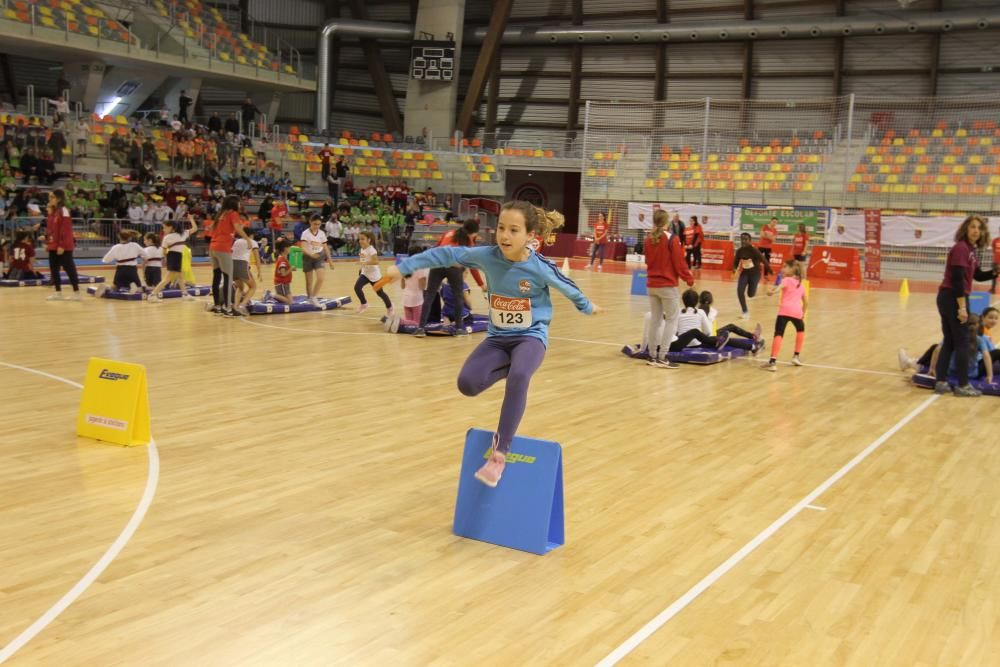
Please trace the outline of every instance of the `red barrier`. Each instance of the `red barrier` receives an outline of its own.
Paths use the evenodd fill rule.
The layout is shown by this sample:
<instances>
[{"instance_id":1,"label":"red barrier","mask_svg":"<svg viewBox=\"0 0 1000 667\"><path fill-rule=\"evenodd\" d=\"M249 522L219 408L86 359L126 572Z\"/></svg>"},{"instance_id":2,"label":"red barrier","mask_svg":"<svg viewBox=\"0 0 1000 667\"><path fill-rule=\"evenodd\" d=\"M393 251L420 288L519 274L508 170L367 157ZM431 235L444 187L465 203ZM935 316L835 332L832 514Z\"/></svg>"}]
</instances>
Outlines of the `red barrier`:
<instances>
[{"instance_id":1,"label":"red barrier","mask_svg":"<svg viewBox=\"0 0 1000 667\"><path fill-rule=\"evenodd\" d=\"M813 246L810 250L808 273L808 278L823 278L839 280L861 281L860 252L853 248L822 246Z\"/></svg>"},{"instance_id":2,"label":"red barrier","mask_svg":"<svg viewBox=\"0 0 1000 667\"><path fill-rule=\"evenodd\" d=\"M734 251L732 242L710 239L704 239L702 247L702 268L730 271L732 270Z\"/></svg>"},{"instance_id":3,"label":"red barrier","mask_svg":"<svg viewBox=\"0 0 1000 667\"><path fill-rule=\"evenodd\" d=\"M773 244L771 252L770 265L772 269L776 274L779 272L785 261L793 257L793 246L789 244Z\"/></svg>"}]
</instances>

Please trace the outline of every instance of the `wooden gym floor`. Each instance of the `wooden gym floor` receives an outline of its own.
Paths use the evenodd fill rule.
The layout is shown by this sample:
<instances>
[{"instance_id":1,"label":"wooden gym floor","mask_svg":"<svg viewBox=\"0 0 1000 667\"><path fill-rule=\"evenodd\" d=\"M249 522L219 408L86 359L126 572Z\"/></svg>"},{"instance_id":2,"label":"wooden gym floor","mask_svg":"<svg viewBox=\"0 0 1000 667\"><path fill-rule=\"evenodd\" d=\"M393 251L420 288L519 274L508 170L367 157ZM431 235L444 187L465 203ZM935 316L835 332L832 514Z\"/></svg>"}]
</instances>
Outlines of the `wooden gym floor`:
<instances>
[{"instance_id":1,"label":"wooden gym floor","mask_svg":"<svg viewBox=\"0 0 1000 667\"><path fill-rule=\"evenodd\" d=\"M629 665L987 665L1000 656L999 477L996 398L960 400L911 387L895 369L895 349L904 344L915 355L939 336L933 295L914 293L904 305L894 293L813 288L804 359L813 366L763 373L747 360L668 371L623 358L619 347L639 340L647 299L630 295L627 275L573 271L582 288L608 312L589 319L558 296L550 350L533 383L521 434L561 441L565 459L567 544L542 558L452 536L450 531L464 431L471 426L494 428L503 386L470 400L455 390L456 372L481 337L421 340L381 332L377 300L365 317L343 312L231 320L209 315L192 303L46 303L44 287L0 291L2 361L54 375L55 379L0 365L0 646L8 645L39 618L40 632L10 660L16 665L593 665L610 655ZM59 616L42 616L105 555L134 514L149 483L151 447L124 449L74 437L78 389L57 380L81 381L90 355L140 362L148 369L159 483L142 523L106 569ZM733 285L712 275L697 285L715 291L721 324L737 318ZM325 296L349 295L355 269L347 263L326 277ZM758 297L751 309L770 339L776 300Z\"/></svg>"}]
</instances>

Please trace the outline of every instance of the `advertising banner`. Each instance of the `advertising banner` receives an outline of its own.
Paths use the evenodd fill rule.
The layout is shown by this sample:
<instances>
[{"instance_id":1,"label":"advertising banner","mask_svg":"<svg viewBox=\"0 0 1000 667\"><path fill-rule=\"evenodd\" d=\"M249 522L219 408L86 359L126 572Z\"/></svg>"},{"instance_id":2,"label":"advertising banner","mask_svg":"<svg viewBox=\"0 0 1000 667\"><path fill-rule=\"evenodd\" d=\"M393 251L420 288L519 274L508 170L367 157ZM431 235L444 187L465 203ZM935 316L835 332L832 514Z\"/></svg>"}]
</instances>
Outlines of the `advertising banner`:
<instances>
[{"instance_id":1,"label":"advertising banner","mask_svg":"<svg viewBox=\"0 0 1000 667\"><path fill-rule=\"evenodd\" d=\"M737 220L740 233L747 232L751 234L755 240L759 238L761 227L769 222L773 218L777 218L778 234L784 236L794 235L798 230L798 224L804 224L811 238L822 238L825 232L828 211L824 209L752 208L746 207L736 207Z\"/></svg>"},{"instance_id":2,"label":"advertising banner","mask_svg":"<svg viewBox=\"0 0 1000 667\"><path fill-rule=\"evenodd\" d=\"M818 278L823 278L841 280L861 280L860 259L860 254L858 250L853 248L826 246L816 246L811 249L809 260L808 275L809 279Z\"/></svg>"},{"instance_id":3,"label":"advertising banner","mask_svg":"<svg viewBox=\"0 0 1000 667\"><path fill-rule=\"evenodd\" d=\"M667 203L643 203L629 202L628 207L628 229L636 229L651 230L653 226L653 215L658 210L677 211L686 226L691 215L697 215L704 228L705 233L729 232L731 227L731 210L729 206L717 206L693 204Z\"/></svg>"}]
</instances>

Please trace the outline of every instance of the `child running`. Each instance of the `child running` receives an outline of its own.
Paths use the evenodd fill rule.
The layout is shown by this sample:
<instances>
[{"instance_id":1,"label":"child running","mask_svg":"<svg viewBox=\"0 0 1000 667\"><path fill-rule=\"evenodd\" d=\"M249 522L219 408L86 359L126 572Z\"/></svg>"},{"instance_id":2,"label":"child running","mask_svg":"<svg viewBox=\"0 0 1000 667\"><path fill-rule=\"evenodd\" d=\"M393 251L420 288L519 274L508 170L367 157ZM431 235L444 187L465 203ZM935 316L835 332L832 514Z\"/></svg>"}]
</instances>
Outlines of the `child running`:
<instances>
[{"instance_id":1,"label":"child running","mask_svg":"<svg viewBox=\"0 0 1000 667\"><path fill-rule=\"evenodd\" d=\"M768 261L762 253L752 245L750 233L741 233L741 246L734 253L733 274L736 278L738 274L737 291L738 299L742 310L741 319L749 320L750 316L746 300L747 296L751 298L755 297L760 280L762 271L766 275L771 275L773 272Z\"/></svg>"},{"instance_id":2,"label":"child running","mask_svg":"<svg viewBox=\"0 0 1000 667\"><path fill-rule=\"evenodd\" d=\"M288 259L290 248L288 241L280 236L275 243L275 249L278 255L275 262L274 279L274 286L275 290L273 294L268 290L264 295L264 301L268 301L272 298L276 301L286 305L293 305L293 299L291 295L292 268Z\"/></svg>"},{"instance_id":3,"label":"child running","mask_svg":"<svg viewBox=\"0 0 1000 667\"><path fill-rule=\"evenodd\" d=\"M368 307L366 298L363 292L363 287L369 284L373 285L382 279L379 263L378 253L374 246L375 238L370 231L362 231L359 235L359 241L361 248L359 253L361 266L354 290L359 300L360 304L356 312L361 315ZM380 286L375 286L376 294L383 302L387 309L387 318L391 319L393 315L392 301Z\"/></svg>"},{"instance_id":4,"label":"child running","mask_svg":"<svg viewBox=\"0 0 1000 667\"><path fill-rule=\"evenodd\" d=\"M193 218L189 214L188 219L189 229L181 229L183 223L173 220L167 220L163 222L164 236L162 240L161 248L166 254L166 276L154 286L152 293L146 298L149 303L159 301L161 292L171 284L176 283L181 289L183 299L192 301L194 297L184 288L185 284L183 273L183 256L190 234L198 228Z\"/></svg>"},{"instance_id":5,"label":"child running","mask_svg":"<svg viewBox=\"0 0 1000 667\"><path fill-rule=\"evenodd\" d=\"M119 243L113 246L101 260L106 264L116 263L116 268L113 280L113 288L120 291L128 291L131 295L141 290L142 286L138 272L138 260L142 257L143 249L135 240L140 237L137 231L126 229L119 232ZM98 298L103 297L109 288L105 283L97 288L96 294Z\"/></svg>"},{"instance_id":6,"label":"child running","mask_svg":"<svg viewBox=\"0 0 1000 667\"><path fill-rule=\"evenodd\" d=\"M782 267L782 281L780 285L767 289L768 296L774 295L775 289L780 291L780 302L770 358L761 368L771 372L776 372L777 368L776 360L781 348L785 329L788 323L792 323L796 330L795 349L792 364L796 366L803 366L800 356L805 341L805 329L804 318L807 308L807 299L802 281L802 267L795 259L787 259Z\"/></svg>"},{"instance_id":7,"label":"child running","mask_svg":"<svg viewBox=\"0 0 1000 667\"><path fill-rule=\"evenodd\" d=\"M482 269L486 274L489 287L490 319L488 334L467 359L458 377L458 388L465 396L476 396L500 380L506 378L506 387L498 427L493 439L487 462L476 472L476 478L487 486L495 487L500 480L511 444L526 408L528 386L532 376L542 363L548 340L548 329L552 316L550 289L554 288L572 301L582 313L593 314L601 311L556 266L530 249L529 244L535 237L547 238L552 230L563 225L563 216L556 212L547 212L523 201L511 201L502 206L496 234L498 245L474 247L439 247L424 252L387 269L387 281L412 275L417 269L457 265Z\"/></svg>"}]
</instances>

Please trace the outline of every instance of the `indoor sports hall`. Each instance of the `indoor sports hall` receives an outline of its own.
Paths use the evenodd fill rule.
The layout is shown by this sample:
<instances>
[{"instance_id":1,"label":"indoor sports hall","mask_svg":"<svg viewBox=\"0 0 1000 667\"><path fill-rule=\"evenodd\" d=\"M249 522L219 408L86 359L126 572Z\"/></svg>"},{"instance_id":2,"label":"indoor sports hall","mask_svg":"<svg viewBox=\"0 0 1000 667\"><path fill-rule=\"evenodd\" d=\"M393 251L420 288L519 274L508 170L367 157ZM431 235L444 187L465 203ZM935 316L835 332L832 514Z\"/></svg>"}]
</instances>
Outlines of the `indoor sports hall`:
<instances>
[{"instance_id":1,"label":"indoor sports hall","mask_svg":"<svg viewBox=\"0 0 1000 667\"><path fill-rule=\"evenodd\" d=\"M995 526L1000 355L992 348L1000 242L1000 76L995 71L1000 8L984 0L669 0L377 0L180 0L23 2L0 7L0 243L0 665L994 665L999 651Z\"/></svg>"}]
</instances>

